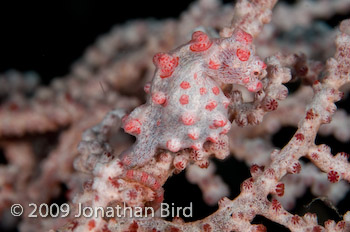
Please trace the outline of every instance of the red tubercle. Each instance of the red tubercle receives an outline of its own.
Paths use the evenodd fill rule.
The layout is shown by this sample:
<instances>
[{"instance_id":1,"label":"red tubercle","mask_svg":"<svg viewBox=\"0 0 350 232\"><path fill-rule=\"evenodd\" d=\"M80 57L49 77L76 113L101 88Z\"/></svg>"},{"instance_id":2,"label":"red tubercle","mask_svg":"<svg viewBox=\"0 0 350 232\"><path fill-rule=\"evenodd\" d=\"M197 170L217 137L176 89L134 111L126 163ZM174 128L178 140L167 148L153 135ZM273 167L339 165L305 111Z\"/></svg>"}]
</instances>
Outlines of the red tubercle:
<instances>
[{"instance_id":1,"label":"red tubercle","mask_svg":"<svg viewBox=\"0 0 350 232\"><path fill-rule=\"evenodd\" d=\"M180 85L181 88L183 89L187 89L191 87L190 83L186 81L182 81Z\"/></svg>"},{"instance_id":2,"label":"red tubercle","mask_svg":"<svg viewBox=\"0 0 350 232\"><path fill-rule=\"evenodd\" d=\"M262 69L266 69L267 67L266 63L264 63L264 62L259 60L258 63L258 64Z\"/></svg>"},{"instance_id":3,"label":"red tubercle","mask_svg":"<svg viewBox=\"0 0 350 232\"><path fill-rule=\"evenodd\" d=\"M165 53L158 53L153 57L153 61L156 66L160 69L160 77L162 78L166 78L171 76L175 70L176 66L177 67L179 62L179 58L175 56L170 55Z\"/></svg>"},{"instance_id":4,"label":"red tubercle","mask_svg":"<svg viewBox=\"0 0 350 232\"><path fill-rule=\"evenodd\" d=\"M195 122L195 115L193 115L193 114L189 112L186 112L182 114L181 119L182 123L185 125L193 125Z\"/></svg>"},{"instance_id":5,"label":"red tubercle","mask_svg":"<svg viewBox=\"0 0 350 232\"><path fill-rule=\"evenodd\" d=\"M227 120L214 120L214 124L212 124L216 127L223 127L227 124Z\"/></svg>"},{"instance_id":6,"label":"red tubercle","mask_svg":"<svg viewBox=\"0 0 350 232\"><path fill-rule=\"evenodd\" d=\"M213 43L205 33L200 31L197 31L192 34L192 38L190 48L191 51L196 52L200 52L208 50L212 45Z\"/></svg>"},{"instance_id":7,"label":"red tubercle","mask_svg":"<svg viewBox=\"0 0 350 232\"><path fill-rule=\"evenodd\" d=\"M248 45L252 43L253 39L252 35L240 29L235 33L235 39L240 42L246 43Z\"/></svg>"},{"instance_id":8,"label":"red tubercle","mask_svg":"<svg viewBox=\"0 0 350 232\"><path fill-rule=\"evenodd\" d=\"M193 129L191 129L188 134L188 137L192 139L193 140L197 140L199 137L199 132Z\"/></svg>"},{"instance_id":9,"label":"red tubercle","mask_svg":"<svg viewBox=\"0 0 350 232\"><path fill-rule=\"evenodd\" d=\"M220 91L220 89L216 86L212 88L212 92L216 95L219 95Z\"/></svg>"},{"instance_id":10,"label":"red tubercle","mask_svg":"<svg viewBox=\"0 0 350 232\"><path fill-rule=\"evenodd\" d=\"M189 132L188 137L191 138L193 140L195 140L199 138L194 134L190 134Z\"/></svg>"},{"instance_id":11,"label":"red tubercle","mask_svg":"<svg viewBox=\"0 0 350 232\"><path fill-rule=\"evenodd\" d=\"M126 132L130 134L137 134L137 135L141 133L141 127L142 123L137 119L132 119L128 121L124 126L125 133Z\"/></svg>"},{"instance_id":12,"label":"red tubercle","mask_svg":"<svg viewBox=\"0 0 350 232\"><path fill-rule=\"evenodd\" d=\"M201 87L200 90L200 95L203 95L207 93L207 89L205 87Z\"/></svg>"},{"instance_id":13,"label":"red tubercle","mask_svg":"<svg viewBox=\"0 0 350 232\"><path fill-rule=\"evenodd\" d=\"M206 104L205 109L211 111L217 107L217 102L214 100L210 100L212 101L209 101L207 105Z\"/></svg>"},{"instance_id":14,"label":"red tubercle","mask_svg":"<svg viewBox=\"0 0 350 232\"><path fill-rule=\"evenodd\" d=\"M185 94L183 94L179 99L180 104L185 105L189 103L189 96Z\"/></svg>"},{"instance_id":15,"label":"red tubercle","mask_svg":"<svg viewBox=\"0 0 350 232\"><path fill-rule=\"evenodd\" d=\"M243 78L242 81L245 85L246 84L250 82L250 78L248 76L247 78Z\"/></svg>"},{"instance_id":16,"label":"red tubercle","mask_svg":"<svg viewBox=\"0 0 350 232\"><path fill-rule=\"evenodd\" d=\"M161 92L156 92L152 94L152 101L156 104L161 105L165 103L166 101L166 97L165 93Z\"/></svg>"},{"instance_id":17,"label":"red tubercle","mask_svg":"<svg viewBox=\"0 0 350 232\"><path fill-rule=\"evenodd\" d=\"M250 56L250 51L245 49L237 49L236 54L236 55L239 59L240 60L244 62L248 60Z\"/></svg>"}]
</instances>

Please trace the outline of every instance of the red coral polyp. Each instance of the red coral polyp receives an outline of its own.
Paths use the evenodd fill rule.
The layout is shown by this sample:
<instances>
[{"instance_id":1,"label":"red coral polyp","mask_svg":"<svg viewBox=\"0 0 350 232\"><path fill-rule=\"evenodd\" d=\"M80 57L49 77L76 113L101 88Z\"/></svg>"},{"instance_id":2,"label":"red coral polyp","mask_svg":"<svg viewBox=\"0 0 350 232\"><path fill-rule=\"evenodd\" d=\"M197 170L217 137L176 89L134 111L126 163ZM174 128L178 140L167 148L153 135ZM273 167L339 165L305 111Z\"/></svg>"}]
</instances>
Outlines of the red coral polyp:
<instances>
[{"instance_id":1,"label":"red coral polyp","mask_svg":"<svg viewBox=\"0 0 350 232\"><path fill-rule=\"evenodd\" d=\"M331 183L335 183L339 181L340 177L338 173L338 172L332 170L332 172L331 170L328 174L328 179Z\"/></svg>"},{"instance_id":2,"label":"red coral polyp","mask_svg":"<svg viewBox=\"0 0 350 232\"><path fill-rule=\"evenodd\" d=\"M284 193L285 188L284 183L278 183L276 186L275 191L278 196L281 197L285 194Z\"/></svg>"}]
</instances>

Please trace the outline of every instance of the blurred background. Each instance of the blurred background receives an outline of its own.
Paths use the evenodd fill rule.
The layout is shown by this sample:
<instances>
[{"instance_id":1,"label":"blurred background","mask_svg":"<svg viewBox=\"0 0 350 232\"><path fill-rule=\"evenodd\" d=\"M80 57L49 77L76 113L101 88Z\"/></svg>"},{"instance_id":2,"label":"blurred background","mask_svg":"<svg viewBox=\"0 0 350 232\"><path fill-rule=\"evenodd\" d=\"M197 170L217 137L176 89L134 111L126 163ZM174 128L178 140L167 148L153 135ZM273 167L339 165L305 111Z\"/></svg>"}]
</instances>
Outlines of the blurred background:
<instances>
[{"instance_id":1,"label":"blurred background","mask_svg":"<svg viewBox=\"0 0 350 232\"><path fill-rule=\"evenodd\" d=\"M179 16L180 12L184 11L192 1L166 2L160 0L150 1L126 1L106 0L102 1L94 0L62 0L45 1L41 0L37 1L13 0L15 1L0 1L0 73L12 69L23 71L34 70L43 78L44 83L48 83L51 78L58 76L62 76L68 73L71 64L75 61L82 55L84 50L96 40L98 36L107 33L114 25L123 23L133 19L151 18L160 19L171 17L175 18Z\"/></svg>"}]
</instances>

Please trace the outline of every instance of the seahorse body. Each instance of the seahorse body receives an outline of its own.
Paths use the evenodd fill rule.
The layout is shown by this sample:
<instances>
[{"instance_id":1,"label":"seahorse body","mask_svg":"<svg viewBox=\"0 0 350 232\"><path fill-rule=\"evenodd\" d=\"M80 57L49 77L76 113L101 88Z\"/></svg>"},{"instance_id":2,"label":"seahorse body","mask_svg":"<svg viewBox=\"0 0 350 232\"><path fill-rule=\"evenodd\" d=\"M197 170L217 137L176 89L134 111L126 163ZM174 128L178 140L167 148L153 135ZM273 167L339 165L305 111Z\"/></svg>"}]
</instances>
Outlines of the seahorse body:
<instances>
[{"instance_id":1,"label":"seahorse body","mask_svg":"<svg viewBox=\"0 0 350 232\"><path fill-rule=\"evenodd\" d=\"M216 142L220 134L226 134L229 130L231 125L227 117L229 99L225 96L220 87L221 83L232 83L245 85L251 91L256 91L262 88L262 84L258 79L260 72L265 68L265 64L256 57L250 56L253 52L250 35L242 31L237 31L231 38L219 39L210 39L205 33L198 31L193 34L190 42L169 53L159 53L155 55L153 60L157 68L151 85L147 102L133 111L124 119L123 126L126 132L137 137L136 142L126 151L122 155L124 163L131 166L144 164L156 154L157 149L165 149L175 152L186 148L201 149L206 141Z\"/></svg>"}]
</instances>

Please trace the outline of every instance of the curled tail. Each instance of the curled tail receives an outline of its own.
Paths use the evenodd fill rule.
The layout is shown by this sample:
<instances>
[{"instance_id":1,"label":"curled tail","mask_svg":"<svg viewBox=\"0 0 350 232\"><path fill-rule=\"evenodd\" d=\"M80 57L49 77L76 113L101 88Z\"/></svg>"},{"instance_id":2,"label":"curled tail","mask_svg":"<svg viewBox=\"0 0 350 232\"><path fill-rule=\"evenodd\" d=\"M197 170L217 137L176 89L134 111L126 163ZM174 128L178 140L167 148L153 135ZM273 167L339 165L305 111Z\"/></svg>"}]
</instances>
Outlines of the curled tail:
<instances>
[{"instance_id":1,"label":"curled tail","mask_svg":"<svg viewBox=\"0 0 350 232\"><path fill-rule=\"evenodd\" d=\"M128 166L140 166L144 164L150 160L156 153L159 143L158 138L159 138L157 129L157 118L160 116L156 114L158 112L149 112L150 107L139 107L143 110L136 110L125 120L123 125L125 132L135 136L136 140L134 144L129 148L121 154L121 158L124 164Z\"/></svg>"}]
</instances>

